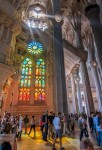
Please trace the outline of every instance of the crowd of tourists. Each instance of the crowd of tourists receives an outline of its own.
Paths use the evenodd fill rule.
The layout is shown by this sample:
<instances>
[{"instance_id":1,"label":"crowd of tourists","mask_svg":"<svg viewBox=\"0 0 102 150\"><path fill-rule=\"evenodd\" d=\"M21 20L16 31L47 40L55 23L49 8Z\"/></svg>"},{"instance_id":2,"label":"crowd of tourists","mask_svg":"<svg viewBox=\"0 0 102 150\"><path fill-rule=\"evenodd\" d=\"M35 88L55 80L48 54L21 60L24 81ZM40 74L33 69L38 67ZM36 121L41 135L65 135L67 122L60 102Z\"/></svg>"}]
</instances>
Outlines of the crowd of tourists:
<instances>
[{"instance_id":1,"label":"crowd of tourists","mask_svg":"<svg viewBox=\"0 0 102 150\"><path fill-rule=\"evenodd\" d=\"M51 140L53 140L52 148L54 149L55 147L57 137L58 139L59 137L60 149L63 149L62 144L62 137L65 136L69 136L75 132L75 126L79 125L78 126L80 130L80 141L82 141L83 135L84 135L87 139L89 135L88 130L88 120L89 122L90 127L90 131L92 134L93 132L98 143L98 145L102 146L102 132L100 136L97 134L101 133L97 131L102 131L102 122L101 118L101 114L97 112L94 114L95 113L91 113L90 117L87 117L86 114L80 114L79 116L76 114L69 114L71 115L62 114L59 112L55 115L56 114L52 111L49 113L47 109L44 114L43 113L39 119L39 124L42 136L42 140L46 141ZM22 128L24 128L24 133L30 135L33 129L33 135L35 139L36 135L36 122L37 122L34 115L33 115L30 120L27 115L25 115L24 119L20 113L18 116L13 116L5 111L3 117L1 118L0 116L0 134L9 134L11 133L15 135L15 138L20 139L22 135ZM28 133L28 130L29 125L30 123L30 129ZM86 143L88 142L87 140ZM87 143L86 145L88 145Z\"/></svg>"},{"instance_id":2,"label":"crowd of tourists","mask_svg":"<svg viewBox=\"0 0 102 150\"><path fill-rule=\"evenodd\" d=\"M87 138L89 136L88 129L88 124L89 122L90 133L93 133L93 135L95 138L98 144L98 145L102 147L102 116L100 112L94 112L96 113L91 112L90 116L87 118L88 117L84 114L80 114L80 116L78 120L78 124L80 129L80 142L82 140L83 136L83 135Z\"/></svg>"},{"instance_id":3,"label":"crowd of tourists","mask_svg":"<svg viewBox=\"0 0 102 150\"><path fill-rule=\"evenodd\" d=\"M17 138L21 138L22 130L23 123L23 119L21 115L17 116L14 117L13 115L12 117L10 113L6 113L6 112L5 110L4 116L1 118L0 116L0 134L11 134L9 133L15 134Z\"/></svg>"}]
</instances>

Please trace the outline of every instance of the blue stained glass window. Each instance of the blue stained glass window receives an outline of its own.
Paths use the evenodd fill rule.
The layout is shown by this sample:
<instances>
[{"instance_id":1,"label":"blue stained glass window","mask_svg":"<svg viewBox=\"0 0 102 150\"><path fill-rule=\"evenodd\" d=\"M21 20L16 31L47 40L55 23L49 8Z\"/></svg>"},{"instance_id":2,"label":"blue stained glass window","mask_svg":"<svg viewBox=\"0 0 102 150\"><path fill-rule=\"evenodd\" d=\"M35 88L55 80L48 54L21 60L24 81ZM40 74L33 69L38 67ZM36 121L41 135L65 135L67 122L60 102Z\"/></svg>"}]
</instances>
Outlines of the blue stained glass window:
<instances>
[{"instance_id":1,"label":"blue stained glass window","mask_svg":"<svg viewBox=\"0 0 102 150\"><path fill-rule=\"evenodd\" d=\"M38 42L32 42L28 44L27 49L29 52L29 53L34 54L40 54L43 50L42 44Z\"/></svg>"}]
</instances>

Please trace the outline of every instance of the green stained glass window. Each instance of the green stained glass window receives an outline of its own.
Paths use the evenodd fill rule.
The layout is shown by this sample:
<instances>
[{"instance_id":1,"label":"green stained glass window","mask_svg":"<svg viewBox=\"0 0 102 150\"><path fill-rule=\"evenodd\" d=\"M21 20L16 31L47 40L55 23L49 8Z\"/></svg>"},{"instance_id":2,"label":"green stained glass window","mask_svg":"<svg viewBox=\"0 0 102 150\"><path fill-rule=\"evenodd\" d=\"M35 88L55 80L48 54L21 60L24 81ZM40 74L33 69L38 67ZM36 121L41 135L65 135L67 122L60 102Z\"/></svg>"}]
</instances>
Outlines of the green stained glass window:
<instances>
[{"instance_id":1,"label":"green stained glass window","mask_svg":"<svg viewBox=\"0 0 102 150\"><path fill-rule=\"evenodd\" d=\"M30 91L31 81L32 67L32 61L28 58L27 58L23 61L22 66L21 77L20 81L19 96L19 101L25 101L30 100Z\"/></svg>"},{"instance_id":2,"label":"green stained glass window","mask_svg":"<svg viewBox=\"0 0 102 150\"><path fill-rule=\"evenodd\" d=\"M35 55L36 54L40 54L43 50L42 44L38 42L32 42L28 44L27 49L29 52L30 53Z\"/></svg>"},{"instance_id":3,"label":"green stained glass window","mask_svg":"<svg viewBox=\"0 0 102 150\"><path fill-rule=\"evenodd\" d=\"M46 68L44 60L40 58L40 59L37 60L36 65L36 69L35 76L36 74L35 85L35 93L34 97L36 97L33 99L38 100L45 100L45 80Z\"/></svg>"}]
</instances>

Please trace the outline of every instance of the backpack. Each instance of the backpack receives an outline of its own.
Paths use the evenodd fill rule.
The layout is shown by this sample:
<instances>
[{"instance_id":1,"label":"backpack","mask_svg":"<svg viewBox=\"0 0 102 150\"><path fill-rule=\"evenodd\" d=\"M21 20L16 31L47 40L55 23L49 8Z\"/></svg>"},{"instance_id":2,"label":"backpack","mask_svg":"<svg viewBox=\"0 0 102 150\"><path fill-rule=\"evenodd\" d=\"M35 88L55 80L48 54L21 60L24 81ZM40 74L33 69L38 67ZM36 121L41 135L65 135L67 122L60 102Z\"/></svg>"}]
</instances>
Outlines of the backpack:
<instances>
[{"instance_id":1,"label":"backpack","mask_svg":"<svg viewBox=\"0 0 102 150\"><path fill-rule=\"evenodd\" d=\"M12 150L11 144L10 143L5 141L6 142L2 143L1 148L1 150Z\"/></svg>"},{"instance_id":2,"label":"backpack","mask_svg":"<svg viewBox=\"0 0 102 150\"><path fill-rule=\"evenodd\" d=\"M78 121L79 130L80 129L82 129L83 125L81 121L82 120Z\"/></svg>"},{"instance_id":3,"label":"backpack","mask_svg":"<svg viewBox=\"0 0 102 150\"><path fill-rule=\"evenodd\" d=\"M7 134L9 134L12 128L12 125L10 123L6 123L5 130L3 131Z\"/></svg>"},{"instance_id":4,"label":"backpack","mask_svg":"<svg viewBox=\"0 0 102 150\"><path fill-rule=\"evenodd\" d=\"M29 120L26 116L24 119L24 124L29 123Z\"/></svg>"},{"instance_id":5,"label":"backpack","mask_svg":"<svg viewBox=\"0 0 102 150\"><path fill-rule=\"evenodd\" d=\"M44 124L43 120L42 122L42 118L43 117L39 118L39 125L41 128Z\"/></svg>"}]
</instances>

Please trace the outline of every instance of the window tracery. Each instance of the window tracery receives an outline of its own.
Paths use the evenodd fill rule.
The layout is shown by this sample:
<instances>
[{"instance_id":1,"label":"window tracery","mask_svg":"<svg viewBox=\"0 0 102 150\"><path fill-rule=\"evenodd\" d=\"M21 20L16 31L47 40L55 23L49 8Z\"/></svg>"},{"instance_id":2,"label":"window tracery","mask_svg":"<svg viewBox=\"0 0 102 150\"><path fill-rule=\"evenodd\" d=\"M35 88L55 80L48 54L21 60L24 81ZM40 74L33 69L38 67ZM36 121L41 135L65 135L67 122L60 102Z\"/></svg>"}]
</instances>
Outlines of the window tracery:
<instances>
[{"instance_id":1,"label":"window tracery","mask_svg":"<svg viewBox=\"0 0 102 150\"><path fill-rule=\"evenodd\" d=\"M35 63L35 67L33 67L34 65L31 60L30 58L25 58L22 64L21 76L19 90L19 101L30 101L31 93L30 95L32 87L34 90L33 95L34 93L34 101L45 101L45 88L46 82L45 84L46 80L46 66L45 61L41 58L38 59ZM28 45L27 49L31 54L31 55L35 54L35 58L37 54L42 52L43 50L42 44L37 42L33 42L29 44ZM32 86L31 82L35 84ZM31 77L35 74L34 78Z\"/></svg>"},{"instance_id":2,"label":"window tracery","mask_svg":"<svg viewBox=\"0 0 102 150\"><path fill-rule=\"evenodd\" d=\"M42 44L38 42L32 42L28 44L27 50L32 54L40 54L43 50Z\"/></svg>"}]
</instances>

